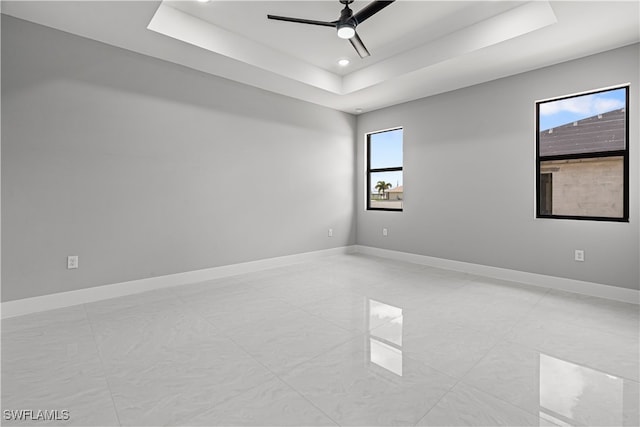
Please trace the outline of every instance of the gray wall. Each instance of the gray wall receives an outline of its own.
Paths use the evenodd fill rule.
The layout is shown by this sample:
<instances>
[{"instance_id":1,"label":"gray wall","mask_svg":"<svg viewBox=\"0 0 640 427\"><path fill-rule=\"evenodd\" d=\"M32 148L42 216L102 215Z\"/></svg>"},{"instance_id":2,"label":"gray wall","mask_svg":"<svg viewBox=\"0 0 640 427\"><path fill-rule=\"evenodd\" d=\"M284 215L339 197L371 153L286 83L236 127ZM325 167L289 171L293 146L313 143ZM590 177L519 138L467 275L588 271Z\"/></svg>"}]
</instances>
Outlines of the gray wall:
<instances>
[{"instance_id":1,"label":"gray wall","mask_svg":"<svg viewBox=\"0 0 640 427\"><path fill-rule=\"evenodd\" d=\"M639 163L638 120L639 48L638 44L601 54L372 112L359 117L357 143L358 176L357 239L358 244L523 271L638 289L639 285L638 169ZM630 223L534 219L535 139L535 100L631 82L630 109L630 134L631 176ZM364 133L396 126L404 126L404 212L366 212L364 206ZM574 249L585 249L585 263L573 261ZM382 237L381 227L389 227L389 237Z\"/></svg>"},{"instance_id":2,"label":"gray wall","mask_svg":"<svg viewBox=\"0 0 640 427\"><path fill-rule=\"evenodd\" d=\"M639 280L638 125L638 45L365 114L359 117L357 135L354 117L200 73L181 67L2 15L2 301L358 243L414 253L637 289ZM610 223L534 219L534 100L631 81L631 223ZM404 213L364 211L363 154L365 132L404 125L405 147L405 209ZM66 255L80 255L80 270L66 270ZM585 249L586 262L573 262L573 249ZM389 227L389 237L382 238L381 227ZM328 227L334 228L334 238L327 238Z\"/></svg>"},{"instance_id":3,"label":"gray wall","mask_svg":"<svg viewBox=\"0 0 640 427\"><path fill-rule=\"evenodd\" d=\"M353 244L355 240L354 207L355 117L239 84L2 15L2 301L6 301L88 287ZM66 270L66 255L79 255L79 270ZM327 238L327 228L334 228L334 238Z\"/></svg>"}]
</instances>

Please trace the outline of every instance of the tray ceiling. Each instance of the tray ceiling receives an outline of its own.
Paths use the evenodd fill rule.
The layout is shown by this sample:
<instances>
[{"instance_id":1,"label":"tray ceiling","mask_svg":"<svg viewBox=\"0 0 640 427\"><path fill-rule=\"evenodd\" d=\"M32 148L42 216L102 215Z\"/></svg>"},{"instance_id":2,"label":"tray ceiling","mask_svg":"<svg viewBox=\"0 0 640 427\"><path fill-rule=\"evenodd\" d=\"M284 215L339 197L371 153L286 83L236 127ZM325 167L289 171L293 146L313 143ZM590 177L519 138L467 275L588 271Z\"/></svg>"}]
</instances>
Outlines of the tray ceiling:
<instances>
[{"instance_id":1,"label":"tray ceiling","mask_svg":"<svg viewBox=\"0 0 640 427\"><path fill-rule=\"evenodd\" d=\"M185 1L2 1L2 13L58 29L268 90L351 113L368 111L530 70L640 41L640 10L638 1L565 1L421 1L399 0L358 26L358 33L372 55L361 60L347 41L339 39L332 28L266 20L266 13L319 20L336 20L343 6L337 1ZM356 13L368 1L356 1L351 6ZM337 64L340 58L351 62L343 67Z\"/></svg>"}]
</instances>

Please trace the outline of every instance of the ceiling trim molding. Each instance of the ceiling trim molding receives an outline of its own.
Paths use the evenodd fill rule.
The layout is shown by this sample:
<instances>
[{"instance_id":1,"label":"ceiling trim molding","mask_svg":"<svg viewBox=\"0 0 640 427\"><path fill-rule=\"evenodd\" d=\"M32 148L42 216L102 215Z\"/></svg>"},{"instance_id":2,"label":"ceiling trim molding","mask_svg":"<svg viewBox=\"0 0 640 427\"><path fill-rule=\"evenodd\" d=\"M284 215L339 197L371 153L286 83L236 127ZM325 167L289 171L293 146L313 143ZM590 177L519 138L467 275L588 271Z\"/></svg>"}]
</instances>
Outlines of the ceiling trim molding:
<instances>
[{"instance_id":1,"label":"ceiling trim molding","mask_svg":"<svg viewBox=\"0 0 640 427\"><path fill-rule=\"evenodd\" d=\"M536 1L530 2L471 25L426 44L399 54L346 75L342 77L268 46L221 28L209 22L167 5L165 1L161 3L148 25L147 29L226 57L338 95L346 95L478 50L509 40L556 23L557 19L548 1Z\"/></svg>"},{"instance_id":2,"label":"ceiling trim molding","mask_svg":"<svg viewBox=\"0 0 640 427\"><path fill-rule=\"evenodd\" d=\"M342 78L339 76L255 41L243 37L167 5L162 2L148 25L147 29L233 59L336 94L342 94Z\"/></svg>"},{"instance_id":3,"label":"ceiling trim molding","mask_svg":"<svg viewBox=\"0 0 640 427\"><path fill-rule=\"evenodd\" d=\"M556 23L557 19L548 1L533 1L462 29L440 38L432 42L392 57L347 75L343 78L343 93L348 93L367 88L379 83L464 55L520 36Z\"/></svg>"}]
</instances>

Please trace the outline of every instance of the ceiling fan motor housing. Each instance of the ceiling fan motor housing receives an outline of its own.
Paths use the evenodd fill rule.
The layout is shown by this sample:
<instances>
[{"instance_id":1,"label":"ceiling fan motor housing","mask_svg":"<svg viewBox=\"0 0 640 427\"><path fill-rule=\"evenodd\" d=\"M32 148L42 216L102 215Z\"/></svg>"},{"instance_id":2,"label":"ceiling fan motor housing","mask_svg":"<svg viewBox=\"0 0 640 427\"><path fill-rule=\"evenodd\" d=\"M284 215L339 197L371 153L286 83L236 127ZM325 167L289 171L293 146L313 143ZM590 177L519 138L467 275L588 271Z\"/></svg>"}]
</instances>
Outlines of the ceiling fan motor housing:
<instances>
[{"instance_id":1,"label":"ceiling fan motor housing","mask_svg":"<svg viewBox=\"0 0 640 427\"><path fill-rule=\"evenodd\" d=\"M341 12L341 15L336 26L338 36L343 39L349 39L355 36L355 22L351 19L353 15L353 11L349 7L347 3L345 7Z\"/></svg>"}]
</instances>

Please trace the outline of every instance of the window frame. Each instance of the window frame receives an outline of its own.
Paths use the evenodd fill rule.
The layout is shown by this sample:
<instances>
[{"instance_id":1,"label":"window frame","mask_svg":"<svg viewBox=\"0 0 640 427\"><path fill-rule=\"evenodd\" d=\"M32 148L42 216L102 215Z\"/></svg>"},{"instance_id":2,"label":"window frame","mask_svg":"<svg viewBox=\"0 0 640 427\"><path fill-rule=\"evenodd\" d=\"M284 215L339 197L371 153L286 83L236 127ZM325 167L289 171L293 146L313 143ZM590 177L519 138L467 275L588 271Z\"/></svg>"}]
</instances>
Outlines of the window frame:
<instances>
[{"instance_id":1,"label":"window frame","mask_svg":"<svg viewBox=\"0 0 640 427\"><path fill-rule=\"evenodd\" d=\"M404 128L402 126L366 133L366 188L365 192L366 202L366 211L382 211L403 212L403 207L399 208L389 208L371 207L371 198L370 194L371 184L371 173L388 172L396 172L398 171L403 172L404 156ZM371 168L371 136L388 132L396 131L401 129L403 132L402 146L403 152L402 166L397 167L377 168Z\"/></svg>"},{"instance_id":2,"label":"window frame","mask_svg":"<svg viewBox=\"0 0 640 427\"><path fill-rule=\"evenodd\" d=\"M535 210L536 218L547 219L558 219L617 222L629 222L629 188L630 184L629 163L629 116L629 104L630 84L625 84L564 96L536 101L535 106L535 139L536 143L535 150L536 155L535 198ZM606 151L570 154L540 156L540 105L545 103L616 90L625 88L625 150ZM571 160L605 158L610 157L623 157L623 213L621 217L547 214L542 214L541 185L541 163L548 161L561 160Z\"/></svg>"}]
</instances>

